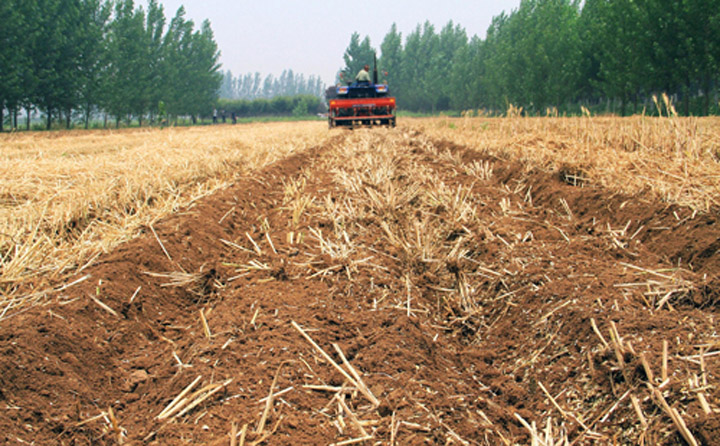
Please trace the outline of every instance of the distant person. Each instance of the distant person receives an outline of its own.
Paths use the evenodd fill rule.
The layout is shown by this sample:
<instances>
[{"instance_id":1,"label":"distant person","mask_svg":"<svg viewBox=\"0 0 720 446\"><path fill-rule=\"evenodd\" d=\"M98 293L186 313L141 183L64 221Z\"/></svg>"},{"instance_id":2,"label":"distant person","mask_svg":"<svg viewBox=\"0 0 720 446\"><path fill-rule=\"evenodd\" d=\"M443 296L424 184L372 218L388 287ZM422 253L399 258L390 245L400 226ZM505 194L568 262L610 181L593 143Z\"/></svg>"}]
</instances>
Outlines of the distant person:
<instances>
[{"instance_id":1,"label":"distant person","mask_svg":"<svg viewBox=\"0 0 720 446\"><path fill-rule=\"evenodd\" d=\"M221 115L222 123L225 124L226 122L226 115L225 110L223 110L221 111Z\"/></svg>"},{"instance_id":2,"label":"distant person","mask_svg":"<svg viewBox=\"0 0 720 446\"><path fill-rule=\"evenodd\" d=\"M360 70L356 76L355 80L357 83L370 84L371 80L371 78L369 72L369 65L365 64L363 68Z\"/></svg>"},{"instance_id":3,"label":"distant person","mask_svg":"<svg viewBox=\"0 0 720 446\"><path fill-rule=\"evenodd\" d=\"M231 115L232 123L235 124L237 123L237 117L235 112L233 111L232 110Z\"/></svg>"},{"instance_id":4,"label":"distant person","mask_svg":"<svg viewBox=\"0 0 720 446\"><path fill-rule=\"evenodd\" d=\"M217 122L217 110L215 107L213 110L213 124L216 124Z\"/></svg>"}]
</instances>

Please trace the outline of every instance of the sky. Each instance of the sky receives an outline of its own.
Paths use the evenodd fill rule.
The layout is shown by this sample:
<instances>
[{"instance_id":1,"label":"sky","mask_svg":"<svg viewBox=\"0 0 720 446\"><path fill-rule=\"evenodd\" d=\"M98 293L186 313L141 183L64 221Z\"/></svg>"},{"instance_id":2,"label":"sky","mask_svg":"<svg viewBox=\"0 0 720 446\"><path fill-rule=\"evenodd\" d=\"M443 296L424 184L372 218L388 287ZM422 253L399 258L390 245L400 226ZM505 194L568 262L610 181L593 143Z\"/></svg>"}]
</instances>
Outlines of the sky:
<instances>
[{"instance_id":1,"label":"sky","mask_svg":"<svg viewBox=\"0 0 720 446\"><path fill-rule=\"evenodd\" d=\"M277 76L285 69L291 69L297 74L320 76L327 85L333 82L336 72L344 66L343 53L348 46L353 32L358 32L362 38L369 36L372 46L379 50L383 39L395 22L404 40L418 25L428 21L434 25L437 33L451 20L465 29L469 37L476 35L483 39L493 17L517 8L521 0L361 0L355 1L300 0L158 0L164 7L168 23L181 5L185 7L187 19L193 20L197 30L205 19L209 19L221 54L222 70L231 70L234 76L251 72L260 72L263 77L269 74ZM135 4L146 6L145 2L139 1Z\"/></svg>"}]
</instances>

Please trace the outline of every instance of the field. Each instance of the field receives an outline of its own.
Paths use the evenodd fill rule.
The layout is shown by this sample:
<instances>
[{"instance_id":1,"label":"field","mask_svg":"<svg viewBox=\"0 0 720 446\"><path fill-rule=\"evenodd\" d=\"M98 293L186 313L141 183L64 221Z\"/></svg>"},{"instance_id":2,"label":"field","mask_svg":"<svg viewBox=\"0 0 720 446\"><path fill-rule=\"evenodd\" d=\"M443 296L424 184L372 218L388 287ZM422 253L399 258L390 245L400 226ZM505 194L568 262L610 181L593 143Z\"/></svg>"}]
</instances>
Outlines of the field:
<instances>
[{"instance_id":1,"label":"field","mask_svg":"<svg viewBox=\"0 0 720 446\"><path fill-rule=\"evenodd\" d=\"M411 445L720 444L720 336L716 330L720 307L720 118L492 118L403 118L395 129L328 130L323 122L274 123L178 129L0 135L0 257L0 439L9 444Z\"/></svg>"}]
</instances>

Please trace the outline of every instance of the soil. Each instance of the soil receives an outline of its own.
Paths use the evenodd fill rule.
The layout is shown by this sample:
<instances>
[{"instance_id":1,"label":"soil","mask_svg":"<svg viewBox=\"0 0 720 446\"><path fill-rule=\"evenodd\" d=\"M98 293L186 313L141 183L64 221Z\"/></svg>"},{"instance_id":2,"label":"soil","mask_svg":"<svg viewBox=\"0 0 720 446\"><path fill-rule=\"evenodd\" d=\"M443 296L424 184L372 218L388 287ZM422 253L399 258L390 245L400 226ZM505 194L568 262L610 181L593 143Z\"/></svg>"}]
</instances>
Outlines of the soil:
<instances>
[{"instance_id":1,"label":"soil","mask_svg":"<svg viewBox=\"0 0 720 446\"><path fill-rule=\"evenodd\" d=\"M659 389L669 406L676 408L699 445L718 445L720 390L717 385L720 355L699 355L720 350L716 327L720 309L720 229L718 212L698 213L642 195L628 198L589 184L574 184L561 173L535 170L513 161L488 157L478 148L456 146L401 129L334 133L325 145L290 156L152 226L64 282L67 286L50 301L8 318L0 328L0 440L7 444L267 444L274 445L329 444L370 436L363 444L530 444L532 423L542 437L550 425L554 438L566 437L575 444L681 444L685 440L650 388ZM309 210L298 225L284 200L291 179L305 178L304 193L319 198L350 194L337 179L338 151L361 135L373 141L392 140L403 145L408 162L434 173L448 186L468 188L480 216L478 225L447 234L446 244L462 238L470 248L461 265L449 260L440 267L406 260L375 218L368 217L365 232L354 234L354 243L374 249L343 259L322 252L310 229L331 230L334 222ZM332 365L303 335L296 324L339 365L344 362L332 344L337 345L369 390L364 392ZM461 169L477 162L492 163L493 176L481 182ZM157 418L197 376L199 380L172 416ZM663 341L668 341L667 382L662 377ZM439 206L433 218L446 219L450 210ZM217 391L193 407L189 407L212 388ZM699 393L709 402L710 414L702 408ZM614 324L621 339L610 336ZM641 423L633 398L645 418Z\"/></svg>"}]
</instances>

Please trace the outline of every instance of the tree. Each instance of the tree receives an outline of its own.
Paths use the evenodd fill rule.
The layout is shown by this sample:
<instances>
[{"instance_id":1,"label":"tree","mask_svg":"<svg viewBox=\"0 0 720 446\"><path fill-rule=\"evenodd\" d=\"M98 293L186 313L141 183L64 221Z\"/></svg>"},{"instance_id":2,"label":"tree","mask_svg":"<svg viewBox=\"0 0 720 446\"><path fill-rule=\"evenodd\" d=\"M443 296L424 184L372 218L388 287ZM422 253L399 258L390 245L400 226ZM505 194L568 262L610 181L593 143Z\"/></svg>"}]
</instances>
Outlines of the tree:
<instances>
[{"instance_id":1,"label":"tree","mask_svg":"<svg viewBox=\"0 0 720 446\"><path fill-rule=\"evenodd\" d=\"M26 46L22 44L22 40L26 33L26 25L25 18L19 7L20 0L5 0L0 3L0 25L0 73L0 132L3 132L4 118L3 112L6 106L9 110L16 110L23 97L23 72L27 71L29 63L26 52Z\"/></svg>"},{"instance_id":2,"label":"tree","mask_svg":"<svg viewBox=\"0 0 720 446\"><path fill-rule=\"evenodd\" d=\"M135 10L133 0L118 0L115 5L113 21L110 25L108 42L109 66L106 88L107 88L108 99L105 105L110 113L115 117L117 127L121 119L125 118L129 121L134 113L141 119L142 114L147 111L148 76L147 71L149 55L145 37L145 18L143 10Z\"/></svg>"},{"instance_id":3,"label":"tree","mask_svg":"<svg viewBox=\"0 0 720 446\"><path fill-rule=\"evenodd\" d=\"M84 116L84 126L88 129L90 117L95 107L104 102L104 77L108 67L107 41L106 37L111 10L110 4L99 0L84 0L81 5L82 28L81 33L83 37L79 43L80 56L77 68L79 80L78 99L78 104L82 109Z\"/></svg>"},{"instance_id":4,"label":"tree","mask_svg":"<svg viewBox=\"0 0 720 446\"><path fill-rule=\"evenodd\" d=\"M185 12L184 7L180 7L171 21L163 40L163 74L166 92L165 97L166 106L169 114L176 117L186 112L184 93L188 87L185 70L188 62L185 58L186 49L192 36L193 22L185 20Z\"/></svg>"},{"instance_id":5,"label":"tree","mask_svg":"<svg viewBox=\"0 0 720 446\"><path fill-rule=\"evenodd\" d=\"M146 64L143 79L143 90L147 100L144 105L150 113L152 119L154 115L158 113L158 108L160 103L166 95L165 89L166 85L163 81L164 74L163 59L164 54L163 39L166 21L164 14L164 8L158 4L156 0L149 0L146 18L144 38L146 48L142 54L147 58L142 62Z\"/></svg>"},{"instance_id":6,"label":"tree","mask_svg":"<svg viewBox=\"0 0 720 446\"><path fill-rule=\"evenodd\" d=\"M182 58L188 60L187 72L188 88L186 92L186 112L193 116L198 115L209 114L217 99L217 95L222 79L219 61L220 53L217 47L209 21L205 19L200 30L192 34L190 47L186 48L187 54Z\"/></svg>"},{"instance_id":7,"label":"tree","mask_svg":"<svg viewBox=\"0 0 720 446\"><path fill-rule=\"evenodd\" d=\"M643 89L663 83L659 75L653 73L650 57L653 37L647 27L647 9L634 0L596 0L585 6L591 8L596 17L599 43L596 47L599 61L599 86L607 97L621 99L621 114L625 115L627 103L631 100L636 99Z\"/></svg>"},{"instance_id":8,"label":"tree","mask_svg":"<svg viewBox=\"0 0 720 446\"><path fill-rule=\"evenodd\" d=\"M376 53L374 48L371 46L370 39L366 36L361 43L359 34L356 32L352 34L350 43L343 56L345 66L342 70L342 79L348 82L352 82L357 74L364 65L372 65Z\"/></svg>"},{"instance_id":9,"label":"tree","mask_svg":"<svg viewBox=\"0 0 720 446\"><path fill-rule=\"evenodd\" d=\"M403 80L403 95L400 100L411 110L417 110L430 111L438 96L439 92L433 90L432 67L440 62L437 51L439 44L439 39L434 30L434 26L427 20L421 28L420 24L408 35L403 53L403 60L401 68L401 76Z\"/></svg>"},{"instance_id":10,"label":"tree","mask_svg":"<svg viewBox=\"0 0 720 446\"><path fill-rule=\"evenodd\" d=\"M483 100L481 83L483 78L484 68L482 58L484 42L475 35L468 44L458 50L449 75L449 91L450 107L459 110L465 110L479 107Z\"/></svg>"},{"instance_id":11,"label":"tree","mask_svg":"<svg viewBox=\"0 0 720 446\"><path fill-rule=\"evenodd\" d=\"M236 99L235 83L235 79L231 71L228 70L222 73L223 76L219 93L219 97L225 99Z\"/></svg>"},{"instance_id":12,"label":"tree","mask_svg":"<svg viewBox=\"0 0 720 446\"><path fill-rule=\"evenodd\" d=\"M402 72L401 69L403 57L402 35L397 31L397 27L394 22L390 30L385 36L381 45L381 55L378 62L380 74L380 80L387 81L394 95L402 97L403 93L403 80L401 76Z\"/></svg>"},{"instance_id":13,"label":"tree","mask_svg":"<svg viewBox=\"0 0 720 446\"><path fill-rule=\"evenodd\" d=\"M579 13L579 5L577 1L563 0L523 0L518 9L507 16L502 16L493 21L487 37L488 49L487 68L494 106L501 106L501 102L511 103L517 106L523 106L531 111L541 112L549 105L561 105L571 99L576 91L578 62L581 54L577 33L576 24Z\"/></svg>"},{"instance_id":14,"label":"tree","mask_svg":"<svg viewBox=\"0 0 720 446\"><path fill-rule=\"evenodd\" d=\"M600 88L601 82L600 77L601 51L604 45L603 38L606 32L605 16L606 0L586 0L578 20L578 26L580 41L580 48L581 54L578 69L578 83L577 92L580 99L585 102L600 100L603 96Z\"/></svg>"},{"instance_id":15,"label":"tree","mask_svg":"<svg viewBox=\"0 0 720 446\"><path fill-rule=\"evenodd\" d=\"M430 97L432 110L440 109L444 110L449 108L451 99L452 91L455 86L451 82L451 73L452 69L459 61L462 50L466 48L468 43L467 35L464 29L458 25L454 25L452 21L449 21L439 34L435 51L429 56L431 62L428 73L426 84L427 91L433 93Z\"/></svg>"},{"instance_id":16,"label":"tree","mask_svg":"<svg viewBox=\"0 0 720 446\"><path fill-rule=\"evenodd\" d=\"M69 127L71 110L79 103L77 93L80 80L76 68L81 61L80 48L82 44L81 5L79 0L37 0L37 7L31 21L29 46L35 82L33 96L33 102L47 114L47 129L51 128L53 113L65 112Z\"/></svg>"},{"instance_id":17,"label":"tree","mask_svg":"<svg viewBox=\"0 0 720 446\"><path fill-rule=\"evenodd\" d=\"M664 91L678 94L682 99L684 115L691 114L690 101L692 96L697 96L699 91L703 91L704 99L702 108L707 112L709 107L709 95L713 76L717 73L718 45L718 23L720 0L686 0L668 3L657 0L645 0L638 3L645 13L645 25L652 37L649 42L650 66L655 82L660 84Z\"/></svg>"}]
</instances>

